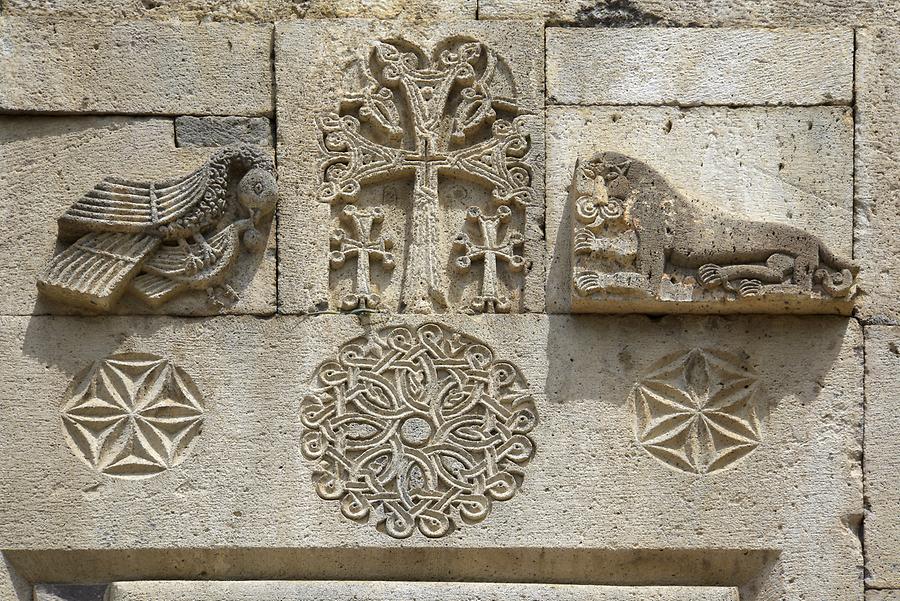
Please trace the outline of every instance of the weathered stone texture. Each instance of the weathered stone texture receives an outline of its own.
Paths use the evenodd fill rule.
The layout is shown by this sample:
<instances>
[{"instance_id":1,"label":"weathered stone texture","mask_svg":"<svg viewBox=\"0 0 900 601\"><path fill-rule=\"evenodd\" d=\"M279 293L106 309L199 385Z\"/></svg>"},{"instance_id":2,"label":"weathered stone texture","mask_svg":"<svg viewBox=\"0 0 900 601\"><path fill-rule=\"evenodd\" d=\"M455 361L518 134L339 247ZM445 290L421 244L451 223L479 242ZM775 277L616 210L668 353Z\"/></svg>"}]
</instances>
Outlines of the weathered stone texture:
<instances>
[{"instance_id":1,"label":"weathered stone texture","mask_svg":"<svg viewBox=\"0 0 900 601\"><path fill-rule=\"evenodd\" d=\"M802 598L858 601L861 596L860 546L856 531L861 504L862 335L855 322L837 318L607 318L520 316L442 317L441 324L482 341L494 358L514 364L527 381L540 420L530 433L536 449L519 488L511 499L495 503L485 520L435 540L416 533L406 543L342 516L338 501L321 499L312 478L317 463L300 455L305 429L298 417L317 368L349 340L394 324L418 328L424 319L379 316L367 324L352 316L284 317L270 321L235 316L214 319L3 317L0 340L5 369L0 385L2 398L28 400L0 405L5 436L0 438L0 537L33 582L124 574L134 577L197 578L192 561L153 559L154 548L198 554L197 549L249 550L243 561L209 559L209 568L216 576L313 579L438 579L447 572L473 580L502 577L521 582L550 577L574 584L592 578L637 584L745 584L740 599ZM102 477L72 451L59 416L65 390L90 361L126 351L163 355L190 375L206 406L205 422L183 462L150 478ZM716 389L726 426L715 445L701 433L697 449L673 434L661 455L653 453L640 431L634 385L652 377L654 366L675 356L687 375L680 383L705 406ZM717 378L747 372L747 385L720 389ZM715 460L692 472L680 458L701 455ZM302 553L291 562L279 562L262 547ZM506 550L531 559L506 562ZM85 551L55 556L53 549ZM693 412L686 423L695 428L699 418Z\"/></svg>"},{"instance_id":2,"label":"weathered stone texture","mask_svg":"<svg viewBox=\"0 0 900 601\"><path fill-rule=\"evenodd\" d=\"M349 601L362 598L371 601L514 601L738 601L738 588L718 587L633 587L483 583L357 582L184 582L149 581L113 583L107 601L219 601L226 598L235 601L318 601L322 599L337 601Z\"/></svg>"},{"instance_id":3,"label":"weathered stone texture","mask_svg":"<svg viewBox=\"0 0 900 601\"><path fill-rule=\"evenodd\" d=\"M872 589L866 591L865 597L866 601L896 601L900 600L900 590L880 590Z\"/></svg>"},{"instance_id":4,"label":"weathered stone texture","mask_svg":"<svg viewBox=\"0 0 900 601\"><path fill-rule=\"evenodd\" d=\"M547 222L546 227L549 261L547 287L548 310L557 312L569 310L571 268L569 260L571 217L565 209L576 161L604 151L619 152L642 161L662 174L675 191L689 198L698 198L744 218L794 225L820 237L833 252L850 257L852 250L852 111L836 107L734 109L703 107L688 109L637 107L548 108ZM637 302L608 307L610 311L658 310L662 307ZM719 304L697 303L678 308L690 311L723 310ZM757 311L778 311L782 308L762 305ZM794 310L804 311L801 302ZM848 305L836 310L848 312Z\"/></svg>"},{"instance_id":5,"label":"weathered stone texture","mask_svg":"<svg viewBox=\"0 0 900 601\"><path fill-rule=\"evenodd\" d=\"M269 119L261 117L224 117L210 116L204 117L182 116L175 119L175 127L176 145L180 147L191 146L209 147L222 146L245 143L254 145L269 146L273 145L271 124Z\"/></svg>"},{"instance_id":6,"label":"weathered stone texture","mask_svg":"<svg viewBox=\"0 0 900 601\"><path fill-rule=\"evenodd\" d=\"M324 166L342 167L341 151L325 154L324 133L315 120L345 105L360 104L367 81L360 70L359 61L369 64L374 42L398 38L417 44L429 58L435 46L455 36L478 40L499 57L490 86L496 98L515 98L523 129L529 135L531 149L521 162L529 165L532 196L525 207L512 201L513 219L524 240L522 254L531 267L514 275L517 285L501 284L513 298L513 312L542 311L544 278L543 203L543 33L539 23L459 21L430 26L399 22L351 21L307 21L276 26L276 76L278 84L278 155L283 199L279 216L280 306L286 314L341 308L341 297L354 291L351 260L342 272L330 270L330 232L345 226L341 210L352 202L337 196L328 204L322 200ZM419 185L427 177L425 165L431 156L385 160L385 173L401 161L405 166L383 176L380 181L364 181L355 204L359 210L383 209L382 232L391 231L396 268L385 273L373 258L371 272L386 310L411 310L412 303L404 303L405 273L413 250L421 255L421 249L411 243L415 233L433 226L436 259L428 253L447 285L448 310L464 310L480 285L481 264L464 274L454 266L459 250L453 242L466 229L467 207L476 205L486 212L495 211L484 177L467 166L448 176L445 167L426 167L437 172L438 216L432 221L422 218L410 199L432 185ZM368 125L361 129L370 146L355 149L354 170L365 158L377 166L384 154L397 153L398 141L381 141L376 127ZM411 117L399 122L405 149L421 152L421 134L414 134ZM455 108L451 104L438 121L437 145L444 143ZM486 172L491 164L491 149L473 155ZM409 110L398 91L396 104L405 116ZM449 148L474 147L481 138L476 138ZM485 137L491 135L490 124L479 126ZM506 118L498 108L497 127ZM452 88L454 95L464 86L455 83ZM334 131L334 139L347 133ZM497 267L503 277L504 264ZM442 154L440 148L427 151Z\"/></svg>"},{"instance_id":7,"label":"weathered stone texture","mask_svg":"<svg viewBox=\"0 0 900 601\"><path fill-rule=\"evenodd\" d=\"M851 2L840 0L727 0L716 2L701 0L481 0L479 4L479 17L489 19L519 19L541 17L551 23L590 26L632 27L651 26L754 27L802 27L828 25L843 26L877 25L887 23L900 23L900 7L890 0L862 0Z\"/></svg>"},{"instance_id":8,"label":"weathered stone texture","mask_svg":"<svg viewBox=\"0 0 900 601\"><path fill-rule=\"evenodd\" d=\"M5 13L12 15L37 15L53 17L82 19L88 17L106 20L161 20L266 22L304 18L343 18L348 17L424 19L459 18L475 18L477 0L203 0L101 0L86 2L79 0L4 0Z\"/></svg>"},{"instance_id":9,"label":"weathered stone texture","mask_svg":"<svg viewBox=\"0 0 900 601\"><path fill-rule=\"evenodd\" d=\"M857 97L855 174L856 192L855 256L861 267L861 286L863 294L859 302L859 317L881 323L900 324L900 284L898 280L898 258L900 248L900 116L900 29L865 29L857 33L856 91Z\"/></svg>"},{"instance_id":10,"label":"weathered stone texture","mask_svg":"<svg viewBox=\"0 0 900 601\"><path fill-rule=\"evenodd\" d=\"M127 23L101 26L87 22L50 22L39 19L5 17L0 20L0 110L90 113L269 115L272 111L271 25Z\"/></svg>"},{"instance_id":11,"label":"weathered stone texture","mask_svg":"<svg viewBox=\"0 0 900 601\"><path fill-rule=\"evenodd\" d=\"M4 235L0 244L0 269L6 274L4 294L0 306L3 314L78 313L79 309L47 300L38 294L36 282L50 259L57 251L57 220L69 206L109 175L159 181L188 173L205 162L212 152L209 148L175 149L173 137L173 123L169 119L112 117L13 117L0 117L0 204L4 211ZM229 282L241 299L228 308L229 312L267 314L275 311L275 231L267 231L268 247L261 253L243 253L239 259ZM194 315L215 314L219 309L207 303L205 293L197 291L175 299L155 310L126 296L114 310L126 314L151 312Z\"/></svg>"},{"instance_id":12,"label":"weathered stone texture","mask_svg":"<svg viewBox=\"0 0 900 601\"><path fill-rule=\"evenodd\" d=\"M849 29L800 30L643 28L639 29L575 28L548 28L547 33L547 78L548 102L559 104L600 105L633 104L712 105L777 105L848 104L852 96L853 60L853 32Z\"/></svg>"},{"instance_id":13,"label":"weathered stone texture","mask_svg":"<svg viewBox=\"0 0 900 601\"><path fill-rule=\"evenodd\" d=\"M900 328L869 326L866 330L866 401L865 458L867 511L865 521L865 536L867 585L880 588L900 588L900 444L896 436L900 421L898 411L897 392L900 387Z\"/></svg>"}]
</instances>

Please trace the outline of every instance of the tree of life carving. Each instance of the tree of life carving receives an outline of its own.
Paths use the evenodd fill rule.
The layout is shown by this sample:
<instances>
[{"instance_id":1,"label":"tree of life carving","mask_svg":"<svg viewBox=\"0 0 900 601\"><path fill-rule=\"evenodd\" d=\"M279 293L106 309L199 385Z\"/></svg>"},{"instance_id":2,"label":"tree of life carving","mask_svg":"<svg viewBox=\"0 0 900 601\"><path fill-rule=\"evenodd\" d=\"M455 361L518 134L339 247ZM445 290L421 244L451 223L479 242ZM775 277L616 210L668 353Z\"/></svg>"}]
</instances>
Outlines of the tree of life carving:
<instances>
[{"instance_id":1,"label":"tree of life carving","mask_svg":"<svg viewBox=\"0 0 900 601\"><path fill-rule=\"evenodd\" d=\"M532 200L531 169L523 160L531 146L514 97L499 96L492 89L499 58L481 42L449 39L437 45L430 58L422 50L410 44L398 42L376 42L369 59L360 66L365 84L361 91L348 94L339 102L338 111L319 116L322 185L319 192L320 200L333 204L356 203L363 185L392 179L411 178L413 186L401 295L401 308L425 314L448 307L440 249L440 176L447 175L480 185L491 191L493 204L517 207L521 212Z\"/></svg>"},{"instance_id":2,"label":"tree of life carving","mask_svg":"<svg viewBox=\"0 0 900 601\"><path fill-rule=\"evenodd\" d=\"M139 478L153 476L182 462L188 453L189 446L202 429L204 406L200 394L186 373L163 358L151 354L129 353L111 356L88 367L75 378L66 393L66 400L61 410L61 417L71 449L90 466L107 475L124 478Z\"/></svg>"},{"instance_id":3,"label":"tree of life carving","mask_svg":"<svg viewBox=\"0 0 900 601\"><path fill-rule=\"evenodd\" d=\"M727 353L704 349L692 349L664 357L651 368L647 376L632 389L638 442L650 455L679 470L692 473L703 474L723 469L754 451L761 442L761 428L758 402L756 398L757 378L753 372L741 366L739 358Z\"/></svg>"},{"instance_id":4,"label":"tree of life carving","mask_svg":"<svg viewBox=\"0 0 900 601\"><path fill-rule=\"evenodd\" d=\"M320 365L311 391L301 404L301 421L305 427L301 450L306 457L319 462L313 476L320 498L340 501L343 515L363 523L373 517L379 530L398 538L408 537L417 529L427 537L442 537L464 523L476 523L488 517L493 502L511 499L522 482L525 467L533 455L534 443L528 435L538 419L526 379L514 364L495 358L494 352L483 343L438 324L428 323L417 328L387 327L344 343L335 358Z\"/></svg>"}]
</instances>

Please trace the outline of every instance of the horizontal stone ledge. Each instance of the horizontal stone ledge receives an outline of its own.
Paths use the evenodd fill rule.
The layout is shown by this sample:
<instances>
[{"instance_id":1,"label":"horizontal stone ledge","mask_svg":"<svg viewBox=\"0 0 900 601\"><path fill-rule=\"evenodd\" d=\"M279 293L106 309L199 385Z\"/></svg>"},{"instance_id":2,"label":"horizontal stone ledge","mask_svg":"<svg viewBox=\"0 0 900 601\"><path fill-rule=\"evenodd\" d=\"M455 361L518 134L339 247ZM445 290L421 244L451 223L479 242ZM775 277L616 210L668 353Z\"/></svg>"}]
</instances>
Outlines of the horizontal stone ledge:
<instances>
[{"instance_id":1,"label":"horizontal stone ledge","mask_svg":"<svg viewBox=\"0 0 900 601\"><path fill-rule=\"evenodd\" d=\"M549 28L547 32L547 87L549 103L587 105L792 105L849 104L852 98L853 58L853 31L849 29L777 30L751 29L689 29L647 28L623 29Z\"/></svg>"},{"instance_id":2,"label":"horizontal stone ledge","mask_svg":"<svg viewBox=\"0 0 900 601\"><path fill-rule=\"evenodd\" d=\"M0 21L0 46L3 50L3 67L0 71L0 111L13 112L95 113L188 115L195 114L269 115L273 112L271 60L272 25L158 23L134 22L106 25L75 21L50 22L36 18L2 17Z\"/></svg>"},{"instance_id":3,"label":"horizontal stone ledge","mask_svg":"<svg viewBox=\"0 0 900 601\"><path fill-rule=\"evenodd\" d=\"M193 601L319 601L323 599L334 601L351 601L362 599L369 601L522 601L739 601L738 589L730 587L604 586L531 584L439 582L393 582L315 581L297 582L277 581L249 582L144 581L140 582L116 582L111 584L107 592L106 601L181 601L187 598Z\"/></svg>"}]
</instances>

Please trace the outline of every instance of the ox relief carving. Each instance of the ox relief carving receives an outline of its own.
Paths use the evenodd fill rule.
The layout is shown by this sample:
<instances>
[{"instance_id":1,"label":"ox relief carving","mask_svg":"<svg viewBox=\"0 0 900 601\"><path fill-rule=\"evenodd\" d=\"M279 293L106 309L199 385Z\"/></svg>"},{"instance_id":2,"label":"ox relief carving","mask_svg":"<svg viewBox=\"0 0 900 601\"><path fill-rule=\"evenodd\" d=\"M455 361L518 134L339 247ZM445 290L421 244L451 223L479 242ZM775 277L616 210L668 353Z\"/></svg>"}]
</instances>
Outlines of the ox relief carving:
<instances>
[{"instance_id":1,"label":"ox relief carving","mask_svg":"<svg viewBox=\"0 0 900 601\"><path fill-rule=\"evenodd\" d=\"M126 292L154 308L189 290L205 291L209 302L220 308L237 300L237 293L226 283L244 247L252 252L260 252L266 244L263 234L276 203L277 189L274 162L261 150L247 146L223 149L214 154L205 165L187 175L159 183L134 181L109 176L68 209L58 222L60 241L72 243L51 259L38 283L38 288L49 297L67 303L100 310L111 310Z\"/></svg>"},{"instance_id":2,"label":"ox relief carving","mask_svg":"<svg viewBox=\"0 0 900 601\"><path fill-rule=\"evenodd\" d=\"M349 519L364 522L371 520L379 530L397 538L409 537L417 529L427 537L442 537L465 523L476 523L488 517L493 502L511 499L523 481L525 467L534 453L534 444L529 435L538 419L527 381L516 366L495 356L494 351L479 341L441 325L430 323L417 327L386 327L345 343L334 358L319 366L311 391L301 403L301 421L305 428L301 450L306 457L319 462L313 476L318 494L324 499L340 501L341 512Z\"/></svg>"},{"instance_id":3,"label":"ox relief carving","mask_svg":"<svg viewBox=\"0 0 900 601\"><path fill-rule=\"evenodd\" d=\"M201 431L205 411L202 397L188 375L164 358L150 354L127 353L110 356L89 366L72 381L61 410L61 417L70 448L88 465L106 475L123 478L141 478L153 476L179 464L186 458L190 445Z\"/></svg>"},{"instance_id":4,"label":"ox relief carving","mask_svg":"<svg viewBox=\"0 0 900 601\"><path fill-rule=\"evenodd\" d=\"M662 358L649 369L645 377L632 388L631 401L635 412L637 443L653 457L678 470L698 474L714 472L730 466L756 449L761 441L760 407L757 397L758 380L755 373L733 354L707 349L693 349L674 353Z\"/></svg>"},{"instance_id":5,"label":"ox relief carving","mask_svg":"<svg viewBox=\"0 0 900 601\"><path fill-rule=\"evenodd\" d=\"M412 44L395 40L376 42L366 58L347 67L349 93L339 101L336 111L319 116L321 166L320 200L333 206L333 218L343 233L332 239L332 249L344 256L349 234L344 224L345 206L356 205L360 222L373 210L397 238L391 257L396 256L398 269L392 271L388 260L377 273L369 269L369 258L385 259L387 236L378 232L356 233L355 251L356 273L341 260L331 262L332 303L345 310L378 309L427 313L451 311L494 312L518 310L528 261L508 248L524 240L526 207L533 202L532 171L527 161L530 145L509 66L493 51L481 42L452 38L439 43L430 54ZM478 214L491 226L476 228L472 245L452 243L469 214ZM484 276L455 266L483 259ZM486 249L479 256L476 245Z\"/></svg>"},{"instance_id":6,"label":"ox relief carving","mask_svg":"<svg viewBox=\"0 0 900 601\"><path fill-rule=\"evenodd\" d=\"M570 192L573 229L572 237L573 305L583 307L606 300L650 299L664 301L732 301L808 299L818 301L848 300L854 295L857 267L849 260L834 255L816 236L789 225L743 219L676 193L658 173L640 161L615 153L603 153L592 159L577 162Z\"/></svg>"}]
</instances>

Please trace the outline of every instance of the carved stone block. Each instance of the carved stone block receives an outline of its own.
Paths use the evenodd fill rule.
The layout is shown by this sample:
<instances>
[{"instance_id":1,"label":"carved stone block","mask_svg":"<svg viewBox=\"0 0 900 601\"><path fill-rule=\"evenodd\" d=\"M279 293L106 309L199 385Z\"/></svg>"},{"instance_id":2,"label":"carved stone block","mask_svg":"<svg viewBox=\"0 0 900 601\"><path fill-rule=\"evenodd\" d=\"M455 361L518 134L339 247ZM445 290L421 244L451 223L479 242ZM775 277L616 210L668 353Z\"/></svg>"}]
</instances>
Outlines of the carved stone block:
<instances>
[{"instance_id":1,"label":"carved stone block","mask_svg":"<svg viewBox=\"0 0 900 601\"><path fill-rule=\"evenodd\" d=\"M896 435L900 422L897 400L897 391L900 386L900 327L885 327L871 326L866 328L866 392L865 475L866 480L867 506L865 536L867 585L880 588L900 588L900 444Z\"/></svg>"},{"instance_id":2,"label":"carved stone block","mask_svg":"<svg viewBox=\"0 0 900 601\"><path fill-rule=\"evenodd\" d=\"M199 114L267 115L272 113L271 25L127 23L99 25L86 21L64 20L59 22L3 16L0 20L0 46L10 58L3 59L8 67L0 71L0 110L154 114Z\"/></svg>"},{"instance_id":3,"label":"carved stone block","mask_svg":"<svg viewBox=\"0 0 900 601\"><path fill-rule=\"evenodd\" d=\"M481 0L479 7L479 19L523 19L542 18L553 24L575 25L585 27L759 27L802 28L820 26L871 26L900 23L900 8L896 4L879 0L859 0L854 2L837 4L824 3L817 0L729 0L725 2L707 2L692 0Z\"/></svg>"},{"instance_id":4,"label":"carved stone block","mask_svg":"<svg viewBox=\"0 0 900 601\"><path fill-rule=\"evenodd\" d=\"M86 3L81 0L4 0L5 14L29 16L93 18L104 21L117 19L140 20L180 20L197 22L218 21L261 22L283 21L302 18L373 18L384 19L403 18L412 20L476 18L477 0L380 0L376 2L365 0L233 0L157 0L141 2L126 0L96 0Z\"/></svg>"},{"instance_id":5,"label":"carved stone block","mask_svg":"<svg viewBox=\"0 0 900 601\"><path fill-rule=\"evenodd\" d=\"M832 317L629 317L505 315L392 316L375 314L366 321L354 316L225 317L203 320L145 317L74 318L41 316L0 318L0 359L11 376L0 380L0 418L0 532L7 558L34 582L101 582L149 579L298 579L436 580L495 581L499 569L507 581L739 587L742 601L801 598L858 601L862 588L860 566L862 333L854 321ZM202 432L190 440L182 461L170 461L146 478L112 474L72 451L67 391L72 384L97 380L78 376L92 360L120 394L136 382L168 382L153 373L186 374L203 403ZM166 408L125 412L148 437L162 418L196 419L176 387L151 387L157 393L129 406ZM94 400L77 403L80 419L120 420L102 387ZM390 537L385 520L405 512L422 517L403 543ZM132 446L128 466L142 453L164 453L167 442L153 438ZM443 516L457 527L444 533L427 520L444 525ZM489 514L474 512L491 496ZM170 440L185 440L173 425Z\"/></svg>"},{"instance_id":6,"label":"carved stone block","mask_svg":"<svg viewBox=\"0 0 900 601\"><path fill-rule=\"evenodd\" d=\"M214 147L242 144L250 144L260 146L273 146L272 127L270 120L264 117L209 116L205 117L182 116L175 119L175 127L176 145L180 147L189 146Z\"/></svg>"},{"instance_id":7,"label":"carved stone block","mask_svg":"<svg viewBox=\"0 0 900 601\"><path fill-rule=\"evenodd\" d=\"M334 601L353 601L359 599L370 601L468 601L474 599L482 599L494 601L738 601L738 589L730 587L647 587L481 583L433 582L426 583L414 582L222 582L210 583L150 581L112 583L107 601L181 601L187 597L194 601L220 601L224 600L259 601L319 601L323 599Z\"/></svg>"},{"instance_id":8,"label":"carved stone block","mask_svg":"<svg viewBox=\"0 0 900 601\"><path fill-rule=\"evenodd\" d=\"M548 28L547 33L547 74L548 102L566 105L671 104L685 106L704 105L784 105L849 104L852 97L854 32L849 28L804 30L653 28L630 29L612 28Z\"/></svg>"},{"instance_id":9,"label":"carved stone block","mask_svg":"<svg viewBox=\"0 0 900 601\"><path fill-rule=\"evenodd\" d=\"M238 197L260 196L250 189L239 193L239 179L253 171L229 150L175 149L172 142L172 120L80 117L63 118L7 117L0 119L0 203L7 208L5 248L0 265L7 273L7 291L0 305L5 314L96 312L100 310L124 313L215 314L221 312L274 313L275 302L274 228L270 227L274 205L271 197L262 204L253 226L253 208L242 207ZM171 204L181 194L195 206L204 205L206 195L225 202L220 220L204 225L197 230L212 251L205 265L198 265L191 276L177 240L152 224L154 205L160 217L168 207L177 212L181 206ZM138 199L146 213L147 225L140 233L127 223ZM252 151L266 175L268 190L273 167L270 151ZM190 254L202 260L204 244L188 236ZM39 296L35 281L44 290Z\"/></svg>"},{"instance_id":10,"label":"carved stone block","mask_svg":"<svg viewBox=\"0 0 900 601\"><path fill-rule=\"evenodd\" d=\"M897 275L897 258L900 251L900 162L897 151L900 144L900 35L898 28L872 28L858 32L856 87L857 92L855 174L856 193L855 238L855 256L861 265L859 311L860 317L882 324L900 324L900 286Z\"/></svg>"},{"instance_id":11,"label":"carved stone block","mask_svg":"<svg viewBox=\"0 0 900 601\"><path fill-rule=\"evenodd\" d=\"M434 313L459 312L526 312L543 310L543 272L542 115L543 73L542 32L535 24L463 22L434 26L393 23L320 21L280 25L277 30L276 74L279 88L279 168L287 191L280 218L282 309L291 313L329 310ZM381 246L389 241L392 264L369 265L369 260L381 261ZM353 206L362 232L345 210ZM360 301L364 297L378 300L377 305ZM328 239L327 231L343 232Z\"/></svg>"},{"instance_id":12,"label":"carved stone block","mask_svg":"<svg viewBox=\"0 0 900 601\"><path fill-rule=\"evenodd\" d=\"M548 277L548 306L550 311L601 312L761 312L850 313L858 268L849 258L852 240L850 150L851 130L848 111L837 108L745 109L624 108L552 108L549 113L548 204L547 233L551 256Z\"/></svg>"}]
</instances>

